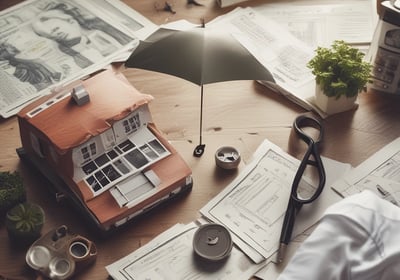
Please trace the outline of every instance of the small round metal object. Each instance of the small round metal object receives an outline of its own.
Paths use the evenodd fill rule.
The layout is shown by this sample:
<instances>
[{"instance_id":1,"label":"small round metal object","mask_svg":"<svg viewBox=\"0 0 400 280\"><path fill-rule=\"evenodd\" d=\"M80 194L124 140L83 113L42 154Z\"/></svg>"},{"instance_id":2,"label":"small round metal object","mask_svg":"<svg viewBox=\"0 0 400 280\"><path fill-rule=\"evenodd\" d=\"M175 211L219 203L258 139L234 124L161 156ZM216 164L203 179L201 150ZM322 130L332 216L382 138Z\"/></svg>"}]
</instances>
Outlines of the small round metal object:
<instances>
[{"instance_id":1,"label":"small round metal object","mask_svg":"<svg viewBox=\"0 0 400 280\"><path fill-rule=\"evenodd\" d=\"M216 165L224 169L233 169L237 168L241 160L241 157L239 151L233 147L227 146L223 146L218 149L215 154L215 159Z\"/></svg>"},{"instance_id":2,"label":"small round metal object","mask_svg":"<svg viewBox=\"0 0 400 280\"><path fill-rule=\"evenodd\" d=\"M199 227L195 233L193 239L193 248L196 254L202 258L207 260L214 261L219 261L224 259L229 256L232 249L233 243L229 230L225 226L218 224L206 224Z\"/></svg>"},{"instance_id":3,"label":"small round metal object","mask_svg":"<svg viewBox=\"0 0 400 280\"><path fill-rule=\"evenodd\" d=\"M28 265L37 270L47 267L52 257L50 251L44 246L38 245L29 249L29 250L26 256L26 261Z\"/></svg>"}]
</instances>

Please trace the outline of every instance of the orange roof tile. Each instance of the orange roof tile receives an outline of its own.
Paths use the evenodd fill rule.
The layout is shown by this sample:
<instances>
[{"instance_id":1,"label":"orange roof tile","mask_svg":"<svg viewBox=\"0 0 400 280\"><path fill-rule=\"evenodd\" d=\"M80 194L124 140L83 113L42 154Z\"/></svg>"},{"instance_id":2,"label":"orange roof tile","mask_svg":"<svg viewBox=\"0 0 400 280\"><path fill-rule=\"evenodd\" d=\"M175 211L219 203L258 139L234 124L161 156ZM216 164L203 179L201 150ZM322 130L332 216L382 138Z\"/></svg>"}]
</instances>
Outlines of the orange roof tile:
<instances>
[{"instance_id":1,"label":"orange roof tile","mask_svg":"<svg viewBox=\"0 0 400 280\"><path fill-rule=\"evenodd\" d=\"M114 121L122 119L138 107L152 100L152 96L141 93L130 84L122 74L115 74L112 70L107 70L87 80L83 81L83 85L90 96L90 102L80 106L75 103L74 99L70 96L52 105L30 119L29 122L45 134L49 139L61 152L77 146L85 142L90 138L99 134L110 128ZM25 118L29 118L25 113L29 113L24 109Z\"/></svg>"}]
</instances>

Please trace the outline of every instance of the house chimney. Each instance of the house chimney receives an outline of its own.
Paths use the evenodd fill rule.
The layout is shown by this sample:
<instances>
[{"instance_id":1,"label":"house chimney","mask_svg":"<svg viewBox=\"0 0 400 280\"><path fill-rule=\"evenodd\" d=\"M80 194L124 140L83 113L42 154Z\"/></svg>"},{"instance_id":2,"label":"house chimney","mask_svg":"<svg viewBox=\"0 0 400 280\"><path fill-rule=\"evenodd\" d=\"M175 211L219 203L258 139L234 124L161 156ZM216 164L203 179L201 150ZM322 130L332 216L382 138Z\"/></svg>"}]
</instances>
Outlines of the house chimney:
<instances>
[{"instance_id":1,"label":"house chimney","mask_svg":"<svg viewBox=\"0 0 400 280\"><path fill-rule=\"evenodd\" d=\"M74 86L72 93L72 97L79 107L89 102L90 100L89 94L85 89L83 85L79 85L75 87Z\"/></svg>"}]
</instances>

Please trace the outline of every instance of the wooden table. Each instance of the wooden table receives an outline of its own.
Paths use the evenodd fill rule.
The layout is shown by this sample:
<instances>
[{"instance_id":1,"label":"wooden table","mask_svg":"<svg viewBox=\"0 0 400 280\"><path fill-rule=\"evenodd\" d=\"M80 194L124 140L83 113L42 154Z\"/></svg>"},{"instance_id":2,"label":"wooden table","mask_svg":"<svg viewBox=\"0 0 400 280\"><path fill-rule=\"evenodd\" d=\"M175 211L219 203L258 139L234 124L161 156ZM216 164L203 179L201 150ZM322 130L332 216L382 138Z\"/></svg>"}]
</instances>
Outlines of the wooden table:
<instances>
[{"instance_id":1,"label":"wooden table","mask_svg":"<svg viewBox=\"0 0 400 280\"><path fill-rule=\"evenodd\" d=\"M294 117L306 111L281 96L252 81L235 81L205 85L205 93L203 121L203 142L207 145L204 155L200 158L193 157L192 152L199 140L199 116L200 90L199 86L175 77L142 70L126 69L124 73L132 84L142 92L153 95L155 99L150 106L154 121L159 128L178 150L193 170L194 185L192 192L173 203L164 206L144 217L137 220L109 238L101 238L86 227L79 215L65 202L58 203L44 188L48 182L43 177L20 160L15 150L21 146L18 125L16 117L0 120L0 141L1 145L0 164L0 171L12 171L17 170L22 174L28 194L28 200L40 204L46 211L46 221L43 232L65 224L74 232L87 237L96 243L99 252L96 263L74 279L107 279L105 266L132 252L176 223L187 223L199 218L199 209L224 188L244 167L259 144L266 138L295 156L299 155L293 150L291 128ZM400 136L400 99L394 96L370 92L360 95L358 109L329 117L323 121L326 131L322 155L356 166L394 139ZM220 9L213 0L199 0L204 6L187 6L185 0L172 1L176 14L155 10L154 3L164 6L164 1L140 1L130 0L125 2L158 24L185 18L195 23L200 23L202 18L208 21L220 14L227 12L233 8ZM0 223L0 275L12 278L33 279L35 274L25 264L25 250L15 248L9 243L3 220ZM222 145L231 145L240 150L243 160L237 171L222 171L215 166L214 159L215 150ZM4 9L18 1L0 1L0 9ZM248 5L256 5L259 1L253 1Z\"/></svg>"}]
</instances>

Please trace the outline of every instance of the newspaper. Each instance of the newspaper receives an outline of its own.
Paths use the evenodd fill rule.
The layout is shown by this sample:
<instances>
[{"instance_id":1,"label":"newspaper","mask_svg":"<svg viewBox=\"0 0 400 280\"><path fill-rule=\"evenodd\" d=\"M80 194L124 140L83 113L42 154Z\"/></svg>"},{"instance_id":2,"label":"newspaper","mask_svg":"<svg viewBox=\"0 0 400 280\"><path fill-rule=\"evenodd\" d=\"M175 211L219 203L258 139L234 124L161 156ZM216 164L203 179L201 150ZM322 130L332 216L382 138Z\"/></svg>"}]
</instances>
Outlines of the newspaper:
<instances>
[{"instance_id":1,"label":"newspaper","mask_svg":"<svg viewBox=\"0 0 400 280\"><path fill-rule=\"evenodd\" d=\"M144 38L155 30L156 26L144 17L121 2L116 0L77 1L47 0L29 0L0 12L0 117L7 118L16 114L22 107L36 99L74 80L82 78L95 71L107 66L110 62L125 60L138 44L139 39Z\"/></svg>"}]
</instances>

